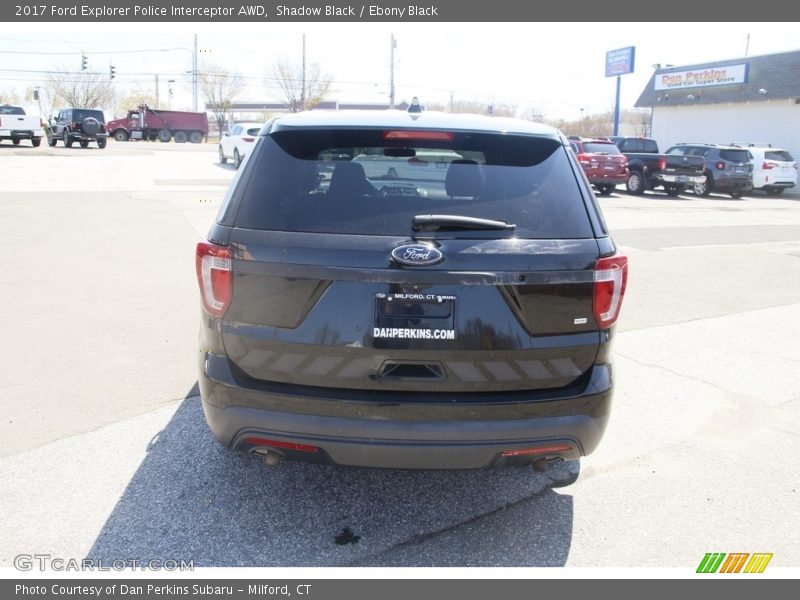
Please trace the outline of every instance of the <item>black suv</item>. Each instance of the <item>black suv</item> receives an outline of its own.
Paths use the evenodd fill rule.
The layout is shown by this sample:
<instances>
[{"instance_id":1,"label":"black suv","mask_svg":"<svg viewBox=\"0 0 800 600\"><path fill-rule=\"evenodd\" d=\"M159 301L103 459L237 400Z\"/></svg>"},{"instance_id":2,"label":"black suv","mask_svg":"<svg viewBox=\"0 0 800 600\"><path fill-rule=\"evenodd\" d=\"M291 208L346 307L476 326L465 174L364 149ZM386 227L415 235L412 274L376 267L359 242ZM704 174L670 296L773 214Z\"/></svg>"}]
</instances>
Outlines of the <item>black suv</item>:
<instances>
[{"instance_id":1,"label":"black suv","mask_svg":"<svg viewBox=\"0 0 800 600\"><path fill-rule=\"evenodd\" d=\"M627 282L627 261L610 239L597 201L566 138L555 129L521 120L428 112L320 111L279 117L266 124L233 181L207 240L196 247L196 269L202 303L198 381L207 422L217 439L229 448L262 454L269 465L286 458L354 466L404 468L468 468L531 463L539 469L552 460L578 458L595 450L607 425L612 397L610 342Z\"/></svg>"},{"instance_id":2,"label":"black suv","mask_svg":"<svg viewBox=\"0 0 800 600\"><path fill-rule=\"evenodd\" d=\"M712 192L728 193L732 198L739 198L753 189L753 167L752 156L748 150L740 147L692 143L681 143L668 148L666 155L700 156L704 158L706 181L694 184L693 190L696 195L706 197Z\"/></svg>"},{"instance_id":3,"label":"black suv","mask_svg":"<svg viewBox=\"0 0 800 600\"><path fill-rule=\"evenodd\" d=\"M82 148L86 148L92 141L96 142L100 149L105 148L108 135L105 128L105 120L103 112L99 110L72 108L60 110L56 118L51 122L48 134L48 145L54 148L59 140L63 141L65 147L70 148L74 142L79 142Z\"/></svg>"}]
</instances>

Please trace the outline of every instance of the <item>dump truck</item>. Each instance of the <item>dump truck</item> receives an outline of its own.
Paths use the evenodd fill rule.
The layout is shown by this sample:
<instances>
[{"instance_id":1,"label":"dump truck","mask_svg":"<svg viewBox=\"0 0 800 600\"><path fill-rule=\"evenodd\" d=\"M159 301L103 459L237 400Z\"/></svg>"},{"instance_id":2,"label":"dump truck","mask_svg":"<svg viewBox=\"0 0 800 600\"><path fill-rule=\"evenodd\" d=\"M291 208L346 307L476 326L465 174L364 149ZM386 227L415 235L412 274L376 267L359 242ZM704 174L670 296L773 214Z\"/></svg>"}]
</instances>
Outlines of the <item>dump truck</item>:
<instances>
[{"instance_id":1,"label":"dump truck","mask_svg":"<svg viewBox=\"0 0 800 600\"><path fill-rule=\"evenodd\" d=\"M118 141L139 140L168 142L173 139L178 143L200 143L205 139L208 133L208 119L206 113L158 109L152 108L146 105L142 105L134 109L129 110L126 117L110 121L106 125L106 129L111 137Z\"/></svg>"}]
</instances>

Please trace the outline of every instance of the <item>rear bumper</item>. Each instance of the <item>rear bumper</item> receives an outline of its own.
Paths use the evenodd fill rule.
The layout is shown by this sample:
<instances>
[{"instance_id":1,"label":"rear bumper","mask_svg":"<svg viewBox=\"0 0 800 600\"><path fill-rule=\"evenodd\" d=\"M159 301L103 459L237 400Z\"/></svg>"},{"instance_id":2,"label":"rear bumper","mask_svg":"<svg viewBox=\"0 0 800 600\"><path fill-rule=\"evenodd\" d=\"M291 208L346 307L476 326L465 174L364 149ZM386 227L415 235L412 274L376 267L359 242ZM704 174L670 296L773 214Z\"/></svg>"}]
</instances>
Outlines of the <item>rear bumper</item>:
<instances>
[{"instance_id":1,"label":"rear bumper","mask_svg":"<svg viewBox=\"0 0 800 600\"><path fill-rule=\"evenodd\" d=\"M568 391L553 391L552 397L543 399L540 393L513 392L503 401L482 402L480 396L470 395L469 403L400 401L374 393L369 401L325 397L325 390L282 385L269 389L254 389L242 386L232 374L226 357L203 352L199 381L206 420L218 441L229 448L246 451L255 448L252 437L278 442L276 450L289 458L317 462L366 467L429 469L464 469L527 463L543 458L576 459L593 451L599 443L607 423L612 397L611 366L606 364L595 365L579 387ZM295 444L314 451L286 450L286 444ZM528 453L512 457L502 453L523 449Z\"/></svg>"},{"instance_id":2,"label":"rear bumper","mask_svg":"<svg viewBox=\"0 0 800 600\"><path fill-rule=\"evenodd\" d=\"M26 130L18 130L0 129L0 139L20 139L18 140L26 139L39 138L43 137L44 133L42 129Z\"/></svg>"},{"instance_id":3,"label":"rear bumper","mask_svg":"<svg viewBox=\"0 0 800 600\"><path fill-rule=\"evenodd\" d=\"M753 189L753 183L751 178L747 177L745 178L726 178L714 179L713 189L717 191L748 191Z\"/></svg>"},{"instance_id":4,"label":"rear bumper","mask_svg":"<svg viewBox=\"0 0 800 600\"><path fill-rule=\"evenodd\" d=\"M108 138L108 133L104 132L89 136L81 132L68 132L69 138L74 141L94 141Z\"/></svg>"},{"instance_id":5,"label":"rear bumper","mask_svg":"<svg viewBox=\"0 0 800 600\"><path fill-rule=\"evenodd\" d=\"M707 176L703 175L673 175L661 174L655 178L664 183L671 183L691 185L705 182Z\"/></svg>"}]
</instances>

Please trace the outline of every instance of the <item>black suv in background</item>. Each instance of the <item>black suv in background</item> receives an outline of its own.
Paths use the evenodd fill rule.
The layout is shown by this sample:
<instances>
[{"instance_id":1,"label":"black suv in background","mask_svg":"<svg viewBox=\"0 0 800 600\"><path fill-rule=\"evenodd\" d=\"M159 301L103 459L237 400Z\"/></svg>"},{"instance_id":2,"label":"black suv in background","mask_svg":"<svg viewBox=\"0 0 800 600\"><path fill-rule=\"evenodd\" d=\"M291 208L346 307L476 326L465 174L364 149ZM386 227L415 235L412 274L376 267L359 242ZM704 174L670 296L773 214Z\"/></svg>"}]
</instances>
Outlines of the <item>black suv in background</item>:
<instances>
[{"instance_id":1,"label":"black suv in background","mask_svg":"<svg viewBox=\"0 0 800 600\"><path fill-rule=\"evenodd\" d=\"M50 123L50 129L48 133L48 145L54 148L59 140L63 142L65 147L70 148L74 142L78 142L84 148L88 147L90 142L96 142L99 149L105 148L108 135L106 131L104 113L99 110L74 108L59 110L58 116Z\"/></svg>"},{"instance_id":2,"label":"black suv in background","mask_svg":"<svg viewBox=\"0 0 800 600\"><path fill-rule=\"evenodd\" d=\"M428 112L372 111L312 112L278 117L265 125L230 188L207 240L196 247L196 270L202 304L198 365L202 402L207 422L219 442L233 449L262 454L269 465L286 458L354 466L404 468L475 468L514 464L546 465L551 460L576 459L593 451L602 437L611 409L612 385L610 343L626 286L627 262L609 236L598 203L565 136L553 128L521 120Z\"/></svg>"},{"instance_id":3,"label":"black suv in background","mask_svg":"<svg viewBox=\"0 0 800 600\"><path fill-rule=\"evenodd\" d=\"M668 148L666 155L693 156L704 157L706 181L694 184L693 190L696 195L706 197L712 192L728 193L732 198L739 198L753 189L753 167L752 156L748 150L740 147L695 143L681 143Z\"/></svg>"}]
</instances>

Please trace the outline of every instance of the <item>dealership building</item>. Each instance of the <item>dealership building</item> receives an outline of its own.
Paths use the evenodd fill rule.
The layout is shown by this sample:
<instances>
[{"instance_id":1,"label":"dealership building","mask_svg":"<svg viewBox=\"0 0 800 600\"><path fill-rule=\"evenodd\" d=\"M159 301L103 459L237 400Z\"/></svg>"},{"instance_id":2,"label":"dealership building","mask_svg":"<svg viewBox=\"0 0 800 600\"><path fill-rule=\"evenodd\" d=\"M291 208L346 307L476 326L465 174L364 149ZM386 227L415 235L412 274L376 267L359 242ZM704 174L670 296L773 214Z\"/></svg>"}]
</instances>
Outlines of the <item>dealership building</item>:
<instances>
[{"instance_id":1,"label":"dealership building","mask_svg":"<svg viewBox=\"0 0 800 600\"><path fill-rule=\"evenodd\" d=\"M728 143L770 145L788 150L796 159L800 159L800 50L692 65L657 68L636 103L636 107L649 107L651 111L651 135L663 150L678 142L730 144Z\"/></svg>"}]
</instances>

